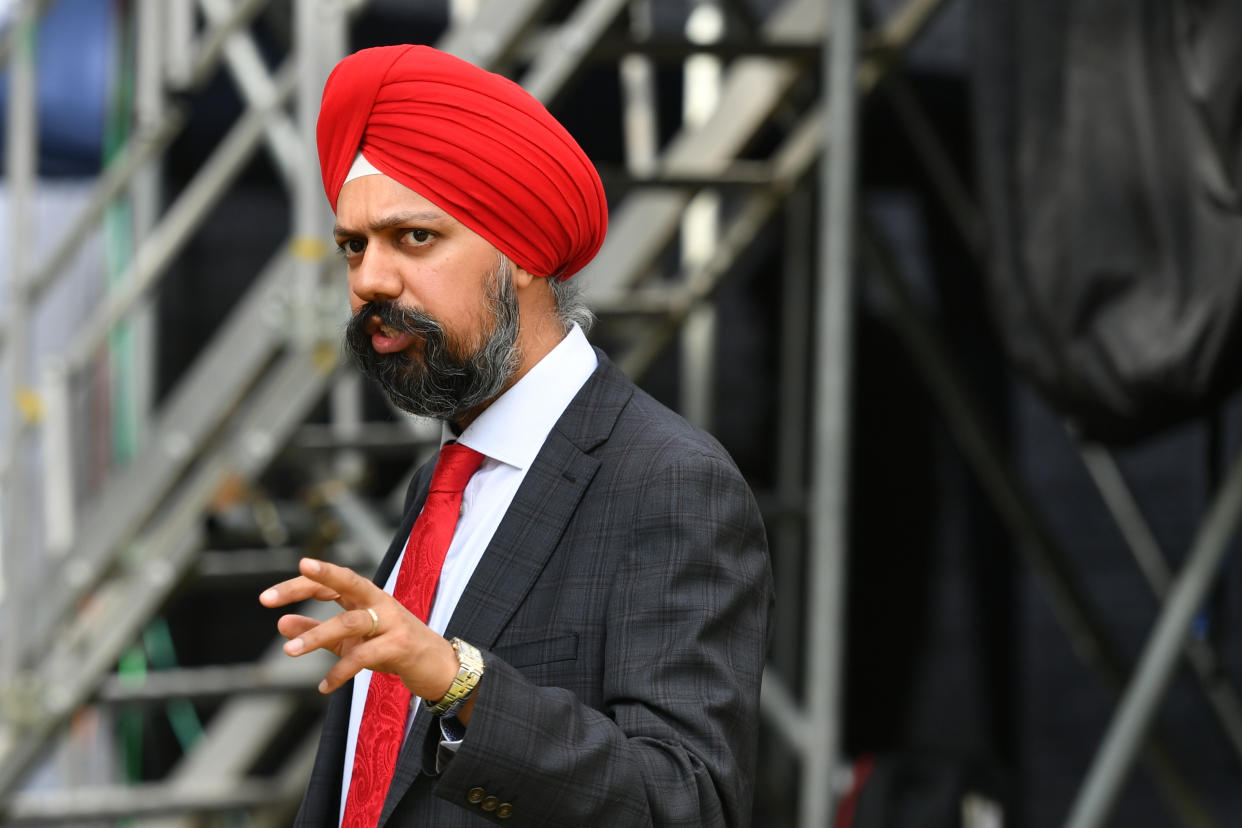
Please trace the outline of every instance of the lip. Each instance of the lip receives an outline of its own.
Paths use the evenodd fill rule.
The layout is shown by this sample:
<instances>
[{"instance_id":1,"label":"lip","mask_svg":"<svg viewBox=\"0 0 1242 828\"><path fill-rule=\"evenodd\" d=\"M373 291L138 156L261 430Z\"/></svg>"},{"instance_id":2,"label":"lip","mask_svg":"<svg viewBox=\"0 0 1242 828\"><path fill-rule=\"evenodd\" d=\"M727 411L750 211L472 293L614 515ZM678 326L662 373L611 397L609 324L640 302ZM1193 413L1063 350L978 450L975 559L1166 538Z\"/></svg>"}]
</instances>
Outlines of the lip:
<instances>
[{"instance_id":1,"label":"lip","mask_svg":"<svg viewBox=\"0 0 1242 828\"><path fill-rule=\"evenodd\" d=\"M378 317L372 316L367 323L364 331L370 334L373 349L379 353L386 354L404 351L417 339L414 334L391 332L380 321Z\"/></svg>"},{"instance_id":2,"label":"lip","mask_svg":"<svg viewBox=\"0 0 1242 828\"><path fill-rule=\"evenodd\" d=\"M386 354L404 351L414 342L415 336L411 334L403 334L393 337L386 336L378 332L372 335L371 341L373 349L379 353Z\"/></svg>"}]
</instances>

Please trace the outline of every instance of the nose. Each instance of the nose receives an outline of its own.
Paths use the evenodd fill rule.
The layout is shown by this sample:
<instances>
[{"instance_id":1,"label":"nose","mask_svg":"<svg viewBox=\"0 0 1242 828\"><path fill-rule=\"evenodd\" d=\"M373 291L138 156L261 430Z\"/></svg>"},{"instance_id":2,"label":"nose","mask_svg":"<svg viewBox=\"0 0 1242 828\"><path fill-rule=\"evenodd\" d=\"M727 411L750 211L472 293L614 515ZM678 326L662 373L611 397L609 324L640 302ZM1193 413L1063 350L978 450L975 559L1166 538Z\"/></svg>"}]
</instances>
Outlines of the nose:
<instances>
[{"instance_id":1,"label":"nose","mask_svg":"<svg viewBox=\"0 0 1242 828\"><path fill-rule=\"evenodd\" d=\"M403 291L403 284L399 271L389 257L384 255L381 245L372 243L368 245L357 265L350 270L349 279L351 293L362 303L395 300L399 298Z\"/></svg>"}]
</instances>

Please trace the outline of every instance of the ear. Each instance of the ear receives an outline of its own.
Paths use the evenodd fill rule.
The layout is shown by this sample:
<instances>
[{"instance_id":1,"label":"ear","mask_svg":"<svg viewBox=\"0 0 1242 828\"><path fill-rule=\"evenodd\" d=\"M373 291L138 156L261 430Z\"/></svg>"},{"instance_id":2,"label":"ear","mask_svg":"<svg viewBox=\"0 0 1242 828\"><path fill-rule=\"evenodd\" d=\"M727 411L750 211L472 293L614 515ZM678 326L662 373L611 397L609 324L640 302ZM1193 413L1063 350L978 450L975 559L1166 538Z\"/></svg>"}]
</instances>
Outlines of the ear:
<instances>
[{"instance_id":1,"label":"ear","mask_svg":"<svg viewBox=\"0 0 1242 828\"><path fill-rule=\"evenodd\" d=\"M531 303L531 307L541 307L549 303L554 303L552 291L547 278L537 276L516 265L512 267L512 276L515 292L523 304Z\"/></svg>"},{"instance_id":2,"label":"ear","mask_svg":"<svg viewBox=\"0 0 1242 828\"><path fill-rule=\"evenodd\" d=\"M542 280L542 277L535 276L519 266L515 264L512 267L513 280L515 288L520 289L525 288L532 284L537 279Z\"/></svg>"},{"instance_id":3,"label":"ear","mask_svg":"<svg viewBox=\"0 0 1242 828\"><path fill-rule=\"evenodd\" d=\"M512 272L513 283L519 303L528 320L546 316L555 310L555 297L547 278L536 276L515 265Z\"/></svg>"}]
</instances>

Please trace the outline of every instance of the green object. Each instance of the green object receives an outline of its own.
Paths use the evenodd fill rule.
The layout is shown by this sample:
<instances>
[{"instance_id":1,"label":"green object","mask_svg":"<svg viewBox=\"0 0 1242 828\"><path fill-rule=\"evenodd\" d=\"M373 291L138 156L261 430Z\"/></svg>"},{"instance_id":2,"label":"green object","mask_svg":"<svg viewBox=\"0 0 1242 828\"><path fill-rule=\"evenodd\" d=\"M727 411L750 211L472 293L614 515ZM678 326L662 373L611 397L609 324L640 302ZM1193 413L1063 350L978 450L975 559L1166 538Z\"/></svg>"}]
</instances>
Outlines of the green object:
<instances>
[{"instance_id":1,"label":"green object","mask_svg":"<svg viewBox=\"0 0 1242 828\"><path fill-rule=\"evenodd\" d=\"M115 464L127 464L135 457L139 443L139 418L133 330L128 322L122 322L110 333L108 352L112 422L112 457ZM121 41L113 52L120 55L120 65L113 74L116 81L110 103L103 143L103 165L106 169L124 149L131 135L131 116L134 94L134 40L131 20L116 28L116 35ZM118 200L109 205L103 219L104 249L109 289L115 289L133 257L133 231L131 206L126 200Z\"/></svg>"},{"instance_id":2,"label":"green object","mask_svg":"<svg viewBox=\"0 0 1242 828\"><path fill-rule=\"evenodd\" d=\"M166 715L182 750L188 752L203 734L201 722L192 703L186 700L177 700L169 703L166 708ZM143 639L151 665L156 669L172 669L178 666L175 648L167 621L161 618L151 623L144 633Z\"/></svg>"},{"instance_id":3,"label":"green object","mask_svg":"<svg viewBox=\"0 0 1242 828\"><path fill-rule=\"evenodd\" d=\"M127 708L119 711L117 724L125 779L131 782L140 781L142 773L142 750L143 722L141 709ZM147 663L145 653L141 647L134 645L127 649L120 659L118 670L120 681L127 686L141 686L145 680Z\"/></svg>"}]
</instances>

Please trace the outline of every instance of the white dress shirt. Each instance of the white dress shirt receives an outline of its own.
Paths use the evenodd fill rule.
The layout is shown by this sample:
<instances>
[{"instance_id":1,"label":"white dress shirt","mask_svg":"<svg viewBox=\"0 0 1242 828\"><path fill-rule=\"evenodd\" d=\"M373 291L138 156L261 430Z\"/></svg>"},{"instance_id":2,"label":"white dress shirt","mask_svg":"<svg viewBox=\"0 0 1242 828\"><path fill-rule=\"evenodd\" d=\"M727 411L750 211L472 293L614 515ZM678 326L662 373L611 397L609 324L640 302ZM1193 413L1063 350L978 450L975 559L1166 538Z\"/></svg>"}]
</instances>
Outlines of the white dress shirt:
<instances>
[{"instance_id":1,"label":"white dress shirt","mask_svg":"<svg viewBox=\"0 0 1242 828\"><path fill-rule=\"evenodd\" d=\"M445 558L427 626L442 635L469 580L549 432L598 365L597 356L577 324L563 340L512 387L494 401L455 439L486 456L464 490L461 516ZM364 669L355 676L344 764L340 810L342 820L352 773L356 743L372 672ZM383 589L392 594L402 561L398 559ZM455 438L445 423L441 445ZM411 709L417 711L419 698L411 698Z\"/></svg>"}]
</instances>

